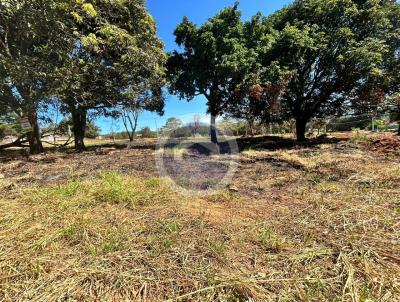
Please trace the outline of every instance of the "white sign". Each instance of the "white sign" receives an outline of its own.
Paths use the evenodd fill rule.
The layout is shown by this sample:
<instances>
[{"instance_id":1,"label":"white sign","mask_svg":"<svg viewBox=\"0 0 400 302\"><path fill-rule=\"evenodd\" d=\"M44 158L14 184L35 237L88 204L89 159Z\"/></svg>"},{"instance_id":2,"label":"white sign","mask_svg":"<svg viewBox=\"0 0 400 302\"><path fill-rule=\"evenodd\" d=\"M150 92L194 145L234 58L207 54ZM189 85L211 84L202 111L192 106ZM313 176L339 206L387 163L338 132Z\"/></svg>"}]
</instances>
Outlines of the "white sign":
<instances>
[{"instance_id":1,"label":"white sign","mask_svg":"<svg viewBox=\"0 0 400 302\"><path fill-rule=\"evenodd\" d=\"M20 121L20 122L22 129L27 130L27 129L31 129L32 127L30 123L28 118L26 117L22 117Z\"/></svg>"}]
</instances>

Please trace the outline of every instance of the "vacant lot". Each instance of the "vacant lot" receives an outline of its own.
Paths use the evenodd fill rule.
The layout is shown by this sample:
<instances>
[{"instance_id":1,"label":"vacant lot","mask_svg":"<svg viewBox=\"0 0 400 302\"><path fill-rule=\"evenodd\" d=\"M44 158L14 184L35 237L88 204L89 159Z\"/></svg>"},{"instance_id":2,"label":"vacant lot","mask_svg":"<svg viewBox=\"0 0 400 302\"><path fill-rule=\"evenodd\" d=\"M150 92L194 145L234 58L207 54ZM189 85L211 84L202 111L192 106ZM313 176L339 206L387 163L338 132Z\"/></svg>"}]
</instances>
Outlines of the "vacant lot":
<instances>
[{"instance_id":1,"label":"vacant lot","mask_svg":"<svg viewBox=\"0 0 400 302\"><path fill-rule=\"evenodd\" d=\"M394 137L367 137L353 134L302 145L272 137L241 140L239 168L230 186L210 196L196 197L181 195L172 190L168 181L159 177L155 164L154 141L141 142L131 149L116 148L111 146L97 147L81 154L70 151L50 151L43 155L26 158L16 152L0 155L0 301L271 301L400 301L400 174L399 139Z\"/></svg>"}]
</instances>

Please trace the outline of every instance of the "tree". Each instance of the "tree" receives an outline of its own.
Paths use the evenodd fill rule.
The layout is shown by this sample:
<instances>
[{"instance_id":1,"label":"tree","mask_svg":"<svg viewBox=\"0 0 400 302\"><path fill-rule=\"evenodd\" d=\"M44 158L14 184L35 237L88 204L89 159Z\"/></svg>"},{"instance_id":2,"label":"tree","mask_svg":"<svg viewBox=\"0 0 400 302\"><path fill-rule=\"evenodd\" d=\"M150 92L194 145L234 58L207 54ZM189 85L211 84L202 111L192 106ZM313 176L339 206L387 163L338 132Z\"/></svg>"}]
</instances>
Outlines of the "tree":
<instances>
[{"instance_id":1,"label":"tree","mask_svg":"<svg viewBox=\"0 0 400 302\"><path fill-rule=\"evenodd\" d=\"M240 120L236 120L225 116L223 120L219 123L219 127L225 131L225 133L237 136L241 136L239 135L245 136L247 132L247 127L246 122L244 122Z\"/></svg>"},{"instance_id":2,"label":"tree","mask_svg":"<svg viewBox=\"0 0 400 302\"><path fill-rule=\"evenodd\" d=\"M400 24L400 5L396 5L388 13L392 28L398 30L393 30L389 32L387 37L389 46L389 50L385 58L385 70L387 85L385 90L387 103L386 104L390 111L392 120L399 122L398 135L400 135L400 66L400 30L399 32Z\"/></svg>"},{"instance_id":3,"label":"tree","mask_svg":"<svg viewBox=\"0 0 400 302\"><path fill-rule=\"evenodd\" d=\"M193 120L189 125L189 126L191 129L193 136L196 136L199 132L199 130L201 126L200 115L195 115L193 116Z\"/></svg>"},{"instance_id":4,"label":"tree","mask_svg":"<svg viewBox=\"0 0 400 302\"><path fill-rule=\"evenodd\" d=\"M152 112L156 112L160 115L163 115L164 99L162 93L160 94L149 93L145 89L142 91L138 91L130 97L131 99L130 101L128 100L123 103L120 109L119 115L121 116L126 132L130 141L132 141L136 135L136 130L138 125L138 121L140 113L146 110Z\"/></svg>"},{"instance_id":5,"label":"tree","mask_svg":"<svg viewBox=\"0 0 400 302\"><path fill-rule=\"evenodd\" d=\"M226 116L236 119L246 121L251 136L254 136L254 133L256 125L265 125L274 122L282 122L281 107L278 99L282 92L283 84L272 84L266 80L264 81L260 78L258 78L259 84L254 83L250 85L244 83L235 96L236 100L228 105Z\"/></svg>"},{"instance_id":6,"label":"tree","mask_svg":"<svg viewBox=\"0 0 400 302\"><path fill-rule=\"evenodd\" d=\"M33 0L0 0L0 110L4 113L13 113L20 117L27 117L32 127L31 131L24 134L28 137L30 153L39 153L43 151L38 120L38 110L49 97L49 90L51 78L58 62L55 50L57 45L63 45L58 37L62 27L60 23L56 22L57 6L55 1Z\"/></svg>"},{"instance_id":7,"label":"tree","mask_svg":"<svg viewBox=\"0 0 400 302\"><path fill-rule=\"evenodd\" d=\"M163 44L156 36L156 28L154 20L149 14L143 0L119 1L98 0L89 3L81 1L68 2L64 7L68 17L65 36L73 47L63 56L64 64L59 73L59 97L63 103L63 111L71 113L73 120L73 127L76 149L81 150L85 148L84 143L87 115L89 111L99 114L114 116L118 114L115 109L116 105L121 105L125 108L129 107L133 95L144 94L158 99L159 107L157 111L162 112L163 105L162 88L164 84L164 65L166 57L163 51Z\"/></svg>"},{"instance_id":8,"label":"tree","mask_svg":"<svg viewBox=\"0 0 400 302\"><path fill-rule=\"evenodd\" d=\"M286 72L280 70L278 64L266 64L265 57L271 47L272 38L267 34L269 27L263 20L261 13L257 13L250 21L244 22L243 28L244 36L244 44L247 51L253 58L247 61L247 68L241 83L237 88L234 95L234 100L228 103L227 116L236 119L246 121L251 135L253 135L256 124L264 125L273 122L277 122L281 121L281 108L278 99L281 95L286 84L285 80Z\"/></svg>"},{"instance_id":9,"label":"tree","mask_svg":"<svg viewBox=\"0 0 400 302\"><path fill-rule=\"evenodd\" d=\"M91 121L87 121L86 126L85 137L88 138L94 139L96 138L100 135L101 131L101 129L92 122Z\"/></svg>"},{"instance_id":10,"label":"tree","mask_svg":"<svg viewBox=\"0 0 400 302\"><path fill-rule=\"evenodd\" d=\"M183 48L182 52L175 51L170 54L167 65L167 77L169 81L169 89L170 93L176 94L182 99L192 100L195 96L202 95L207 99L208 112L211 116L210 129L211 141L217 144L216 117L224 113L229 103L233 101L235 92L242 82L244 77L249 74L248 70L255 55L246 49L244 41L243 25L237 3L232 7L225 8L215 16L199 27L185 17L175 30L176 43Z\"/></svg>"},{"instance_id":11,"label":"tree","mask_svg":"<svg viewBox=\"0 0 400 302\"><path fill-rule=\"evenodd\" d=\"M157 134L148 127L146 127L142 128L139 132L139 134L140 134L142 138L156 138L157 136Z\"/></svg>"},{"instance_id":12,"label":"tree","mask_svg":"<svg viewBox=\"0 0 400 302\"><path fill-rule=\"evenodd\" d=\"M307 122L313 118L333 115L342 112L354 101L359 99L363 94L369 96L371 92L375 93L381 89L384 72L382 66L384 56L388 48L388 37L395 29L390 20L390 12L399 5L393 0L375 1L335 0L329 1L310 0L306 1L297 0L291 5L281 10L264 20L267 36L272 37L272 47L259 56L264 66L272 66L277 63L281 70L290 75L288 82L280 99L286 118L293 117L296 121L297 140L301 141L305 139L305 131Z\"/></svg>"},{"instance_id":13,"label":"tree","mask_svg":"<svg viewBox=\"0 0 400 302\"><path fill-rule=\"evenodd\" d=\"M182 127L183 124L181 120L177 118L173 117L169 118L168 119L164 127L163 128L163 132L167 134L170 134L181 127Z\"/></svg>"},{"instance_id":14,"label":"tree","mask_svg":"<svg viewBox=\"0 0 400 302\"><path fill-rule=\"evenodd\" d=\"M72 117L70 116L66 116L68 117L65 117L56 125L57 131L59 134L67 136L67 135L71 135L71 131L73 126Z\"/></svg>"},{"instance_id":15,"label":"tree","mask_svg":"<svg viewBox=\"0 0 400 302\"><path fill-rule=\"evenodd\" d=\"M19 118L16 114L10 113L6 114L0 115L0 142L4 137L9 136L20 136L24 133L23 132L19 123Z\"/></svg>"},{"instance_id":16,"label":"tree","mask_svg":"<svg viewBox=\"0 0 400 302\"><path fill-rule=\"evenodd\" d=\"M139 115L141 111L135 107L129 107L127 108L122 108L121 111L121 116L126 132L127 135L131 143L136 135L136 130L137 128Z\"/></svg>"}]
</instances>

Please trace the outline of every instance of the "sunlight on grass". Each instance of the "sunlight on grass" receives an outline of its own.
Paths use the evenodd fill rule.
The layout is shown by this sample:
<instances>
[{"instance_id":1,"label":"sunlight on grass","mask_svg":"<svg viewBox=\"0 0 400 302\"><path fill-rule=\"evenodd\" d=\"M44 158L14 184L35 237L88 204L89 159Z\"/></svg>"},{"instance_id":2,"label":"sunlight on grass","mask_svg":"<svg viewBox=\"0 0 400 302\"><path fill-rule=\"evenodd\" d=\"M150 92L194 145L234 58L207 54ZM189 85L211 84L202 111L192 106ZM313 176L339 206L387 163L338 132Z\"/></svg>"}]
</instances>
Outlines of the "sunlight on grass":
<instances>
[{"instance_id":1,"label":"sunlight on grass","mask_svg":"<svg viewBox=\"0 0 400 302\"><path fill-rule=\"evenodd\" d=\"M100 174L100 178L91 180L86 180L72 179L65 183L55 187L37 187L26 191L23 195L24 200L28 202L37 202L47 200L53 204L57 204L62 207L81 207L94 205L99 203L122 204L131 206L140 205L145 206L160 203L167 203L175 200L174 194L171 193L168 183L156 178L144 179L134 178L120 175L114 172L105 172Z\"/></svg>"},{"instance_id":2,"label":"sunlight on grass","mask_svg":"<svg viewBox=\"0 0 400 302\"><path fill-rule=\"evenodd\" d=\"M40 291L44 301L54 301L61 297L72 300L93 301L101 294L107 300L131 300L147 286L149 301L157 301L205 288L192 296L192 301L266 301L270 300L301 301L394 301L400 292L395 277L400 272L397 254L400 248L398 238L399 195L396 186L399 182L399 164L394 161L388 162L361 152L335 153L333 149L324 147L316 150L304 148L298 150L249 152L255 157L268 160L244 163L234 180L234 186L203 198L190 198L174 192L169 181L161 178L128 176L108 170L84 177L72 169L68 179L56 185L32 184L18 187L10 181L0 180L3 196L0 200L0 210L3 214L0 218L0 267L2 271L2 281L7 287L0 288L0 295L7 302L15 292L20 292L19 300L23 301ZM157 296L156 289L162 289L161 297Z\"/></svg>"}]
</instances>

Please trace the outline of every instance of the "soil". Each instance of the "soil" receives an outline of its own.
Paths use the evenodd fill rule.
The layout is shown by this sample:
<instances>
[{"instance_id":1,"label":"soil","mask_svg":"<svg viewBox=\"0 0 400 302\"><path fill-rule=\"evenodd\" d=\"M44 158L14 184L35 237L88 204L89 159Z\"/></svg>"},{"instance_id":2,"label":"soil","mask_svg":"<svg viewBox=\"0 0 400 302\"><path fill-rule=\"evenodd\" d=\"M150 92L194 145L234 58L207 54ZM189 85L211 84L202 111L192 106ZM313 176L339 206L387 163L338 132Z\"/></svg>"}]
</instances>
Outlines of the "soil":
<instances>
[{"instance_id":1,"label":"soil","mask_svg":"<svg viewBox=\"0 0 400 302\"><path fill-rule=\"evenodd\" d=\"M366 149L374 152L379 154L391 156L396 156L400 157L400 136L396 135L393 135L389 136L384 136L376 138L375 137L370 139L365 145Z\"/></svg>"}]
</instances>

